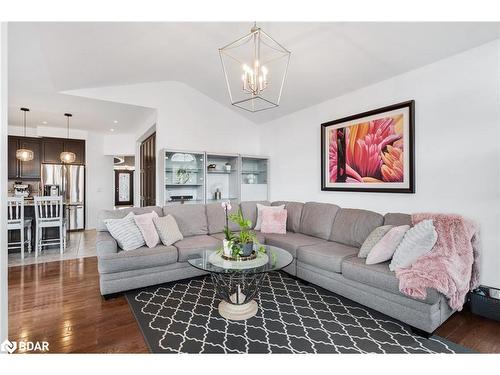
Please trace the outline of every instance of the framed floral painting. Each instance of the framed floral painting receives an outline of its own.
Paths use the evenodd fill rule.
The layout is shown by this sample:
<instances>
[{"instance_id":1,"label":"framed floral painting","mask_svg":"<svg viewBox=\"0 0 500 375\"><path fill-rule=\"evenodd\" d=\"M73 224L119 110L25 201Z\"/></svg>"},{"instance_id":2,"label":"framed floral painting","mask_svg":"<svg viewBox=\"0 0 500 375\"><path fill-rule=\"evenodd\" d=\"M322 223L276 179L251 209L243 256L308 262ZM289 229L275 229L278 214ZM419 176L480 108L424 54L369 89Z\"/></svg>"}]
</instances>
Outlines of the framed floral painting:
<instances>
[{"instance_id":1,"label":"framed floral painting","mask_svg":"<svg viewBox=\"0 0 500 375\"><path fill-rule=\"evenodd\" d=\"M405 102L385 107L321 124L321 177L322 191L356 191L402 193L414 193L414 101Z\"/></svg>"}]
</instances>

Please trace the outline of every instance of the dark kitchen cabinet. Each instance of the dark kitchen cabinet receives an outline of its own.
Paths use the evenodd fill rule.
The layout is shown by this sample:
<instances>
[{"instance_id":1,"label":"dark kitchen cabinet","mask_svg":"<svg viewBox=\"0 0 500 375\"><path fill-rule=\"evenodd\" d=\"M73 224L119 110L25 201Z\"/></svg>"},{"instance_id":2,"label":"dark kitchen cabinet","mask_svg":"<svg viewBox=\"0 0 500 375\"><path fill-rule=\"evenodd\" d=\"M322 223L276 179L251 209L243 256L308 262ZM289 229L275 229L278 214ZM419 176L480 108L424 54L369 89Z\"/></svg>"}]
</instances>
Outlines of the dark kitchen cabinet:
<instances>
[{"instance_id":1,"label":"dark kitchen cabinet","mask_svg":"<svg viewBox=\"0 0 500 375\"><path fill-rule=\"evenodd\" d=\"M40 179L41 175L41 144L40 139L20 138L19 140L20 148L24 148L29 149L33 151L34 156L33 160L27 161L19 161L19 178L24 179Z\"/></svg>"},{"instance_id":2,"label":"dark kitchen cabinet","mask_svg":"<svg viewBox=\"0 0 500 375\"><path fill-rule=\"evenodd\" d=\"M41 165L41 140L37 138L22 137L8 136L8 179L16 179L35 180L40 179ZM33 160L27 161L21 161L16 158L16 151L20 148L26 148L32 150L34 154Z\"/></svg>"},{"instance_id":3,"label":"dark kitchen cabinet","mask_svg":"<svg viewBox=\"0 0 500 375\"><path fill-rule=\"evenodd\" d=\"M8 177L9 179L13 179L18 178L19 174L18 161L16 157L16 150L18 149L19 145L19 140L17 137L13 137L9 136L8 139Z\"/></svg>"},{"instance_id":4,"label":"dark kitchen cabinet","mask_svg":"<svg viewBox=\"0 0 500 375\"><path fill-rule=\"evenodd\" d=\"M44 138L42 141L42 163L61 163L60 155L64 150L64 146L63 139L53 138Z\"/></svg>"},{"instance_id":5,"label":"dark kitchen cabinet","mask_svg":"<svg viewBox=\"0 0 500 375\"><path fill-rule=\"evenodd\" d=\"M74 164L85 164L85 140L68 139L56 138L42 138L42 147L43 151L42 162L45 163L61 163L60 155L63 151L67 151L75 153L76 157Z\"/></svg>"},{"instance_id":6,"label":"dark kitchen cabinet","mask_svg":"<svg viewBox=\"0 0 500 375\"><path fill-rule=\"evenodd\" d=\"M69 139L71 140L64 140L64 151L71 152L75 153L76 157L74 164L85 164L85 141L83 140L73 140Z\"/></svg>"}]
</instances>

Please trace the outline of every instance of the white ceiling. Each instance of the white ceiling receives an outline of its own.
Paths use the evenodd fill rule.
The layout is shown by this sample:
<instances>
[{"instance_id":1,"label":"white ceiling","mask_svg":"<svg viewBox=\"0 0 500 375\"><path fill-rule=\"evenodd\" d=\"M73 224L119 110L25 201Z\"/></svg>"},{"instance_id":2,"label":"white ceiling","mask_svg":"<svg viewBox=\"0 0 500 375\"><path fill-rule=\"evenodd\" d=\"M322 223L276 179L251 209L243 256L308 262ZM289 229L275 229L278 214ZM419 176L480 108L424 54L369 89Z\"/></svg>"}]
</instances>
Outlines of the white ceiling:
<instances>
[{"instance_id":1,"label":"white ceiling","mask_svg":"<svg viewBox=\"0 0 500 375\"><path fill-rule=\"evenodd\" d=\"M280 107L254 114L232 107L229 102L217 49L250 31L251 23L9 23L9 122L18 123L21 118L18 107L29 106L35 109L30 115L33 124L47 118L50 125L64 125L64 112L71 111L75 113L74 123L76 127L106 130L112 126L120 132L131 132L136 123L150 114L151 109L70 96L60 93L67 90L158 81L181 81L200 91L257 123L262 123L430 63L498 38L500 34L499 23L260 23L263 29L292 52L289 70Z\"/></svg>"}]
</instances>

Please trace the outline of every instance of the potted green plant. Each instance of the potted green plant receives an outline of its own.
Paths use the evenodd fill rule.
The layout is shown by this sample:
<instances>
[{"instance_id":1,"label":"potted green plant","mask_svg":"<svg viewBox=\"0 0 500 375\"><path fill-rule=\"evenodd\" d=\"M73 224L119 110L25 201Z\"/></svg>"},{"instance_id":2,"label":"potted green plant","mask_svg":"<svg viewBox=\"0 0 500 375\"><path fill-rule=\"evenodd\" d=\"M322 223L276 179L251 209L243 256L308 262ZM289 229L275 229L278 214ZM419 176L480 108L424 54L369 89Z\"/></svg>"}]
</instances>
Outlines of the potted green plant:
<instances>
[{"instance_id":1,"label":"potted green plant","mask_svg":"<svg viewBox=\"0 0 500 375\"><path fill-rule=\"evenodd\" d=\"M254 243L257 243L255 234L251 230L252 223L251 220L245 219L243 216L241 209L239 209L237 213L231 214L229 215L229 219L240 226L240 230L239 234L232 236L233 246L233 257L238 255L243 256L248 256L252 255Z\"/></svg>"},{"instance_id":2,"label":"potted green plant","mask_svg":"<svg viewBox=\"0 0 500 375\"><path fill-rule=\"evenodd\" d=\"M225 225L223 230L225 237L223 241L223 251L224 255L228 257L232 257L233 234L230 230L229 228L229 224L228 213L231 209L232 208L229 200L221 203L224 210L225 214Z\"/></svg>"}]
</instances>

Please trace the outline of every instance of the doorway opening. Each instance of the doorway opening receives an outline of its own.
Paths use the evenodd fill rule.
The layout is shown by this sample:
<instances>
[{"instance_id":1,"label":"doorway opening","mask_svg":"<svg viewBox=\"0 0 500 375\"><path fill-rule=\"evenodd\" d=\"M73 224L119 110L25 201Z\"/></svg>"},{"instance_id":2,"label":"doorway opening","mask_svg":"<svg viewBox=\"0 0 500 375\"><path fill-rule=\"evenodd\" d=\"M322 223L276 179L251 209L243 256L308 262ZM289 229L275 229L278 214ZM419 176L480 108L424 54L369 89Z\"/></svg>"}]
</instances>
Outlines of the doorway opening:
<instances>
[{"instance_id":1,"label":"doorway opening","mask_svg":"<svg viewBox=\"0 0 500 375\"><path fill-rule=\"evenodd\" d=\"M122 208L134 206L134 185L135 163L135 156L114 156L114 204L115 208Z\"/></svg>"}]
</instances>

